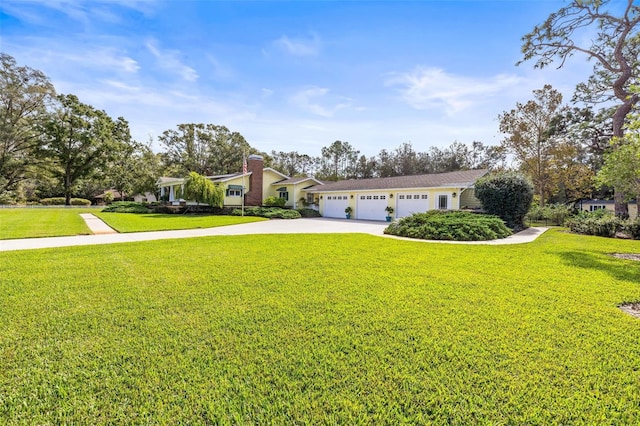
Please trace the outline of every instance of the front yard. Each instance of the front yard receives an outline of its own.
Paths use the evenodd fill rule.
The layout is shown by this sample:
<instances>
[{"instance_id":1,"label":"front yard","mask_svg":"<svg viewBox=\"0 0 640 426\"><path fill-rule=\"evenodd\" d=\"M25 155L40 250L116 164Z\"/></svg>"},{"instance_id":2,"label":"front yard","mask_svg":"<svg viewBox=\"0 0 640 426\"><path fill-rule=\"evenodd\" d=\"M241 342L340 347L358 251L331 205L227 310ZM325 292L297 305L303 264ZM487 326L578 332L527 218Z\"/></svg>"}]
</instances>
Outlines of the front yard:
<instances>
[{"instance_id":1,"label":"front yard","mask_svg":"<svg viewBox=\"0 0 640 426\"><path fill-rule=\"evenodd\" d=\"M614 258L610 253L639 253L640 243L566 234L560 230L550 230L533 243L514 246L471 246L419 243L362 235L268 235L219 237L0 253L0 423L49 424L211 423L294 424L421 424L635 424L640 416L640 320L618 309L620 302L640 300L640 266L637 261Z\"/></svg>"}]
</instances>

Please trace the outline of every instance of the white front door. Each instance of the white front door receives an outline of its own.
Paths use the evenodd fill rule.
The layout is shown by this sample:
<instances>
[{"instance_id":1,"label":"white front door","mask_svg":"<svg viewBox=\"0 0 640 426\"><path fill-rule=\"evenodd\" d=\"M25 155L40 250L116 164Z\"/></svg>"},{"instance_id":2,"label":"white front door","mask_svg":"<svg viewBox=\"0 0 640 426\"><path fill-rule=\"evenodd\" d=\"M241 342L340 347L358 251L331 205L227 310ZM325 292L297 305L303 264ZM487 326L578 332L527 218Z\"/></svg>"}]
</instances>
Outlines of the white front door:
<instances>
[{"instance_id":1,"label":"white front door","mask_svg":"<svg viewBox=\"0 0 640 426\"><path fill-rule=\"evenodd\" d=\"M397 213L396 217L400 218L402 217L409 216L414 213L422 213L428 211L428 194L425 192L414 192L416 193L398 194L397 197Z\"/></svg>"},{"instance_id":2,"label":"white front door","mask_svg":"<svg viewBox=\"0 0 640 426\"><path fill-rule=\"evenodd\" d=\"M357 194L356 217L358 219L384 221L387 214L385 210L388 204L387 198L387 194L374 193Z\"/></svg>"},{"instance_id":3,"label":"white front door","mask_svg":"<svg viewBox=\"0 0 640 426\"><path fill-rule=\"evenodd\" d=\"M345 218L346 216L345 209L348 207L349 203L348 195L323 195L323 217L338 218Z\"/></svg>"}]
</instances>

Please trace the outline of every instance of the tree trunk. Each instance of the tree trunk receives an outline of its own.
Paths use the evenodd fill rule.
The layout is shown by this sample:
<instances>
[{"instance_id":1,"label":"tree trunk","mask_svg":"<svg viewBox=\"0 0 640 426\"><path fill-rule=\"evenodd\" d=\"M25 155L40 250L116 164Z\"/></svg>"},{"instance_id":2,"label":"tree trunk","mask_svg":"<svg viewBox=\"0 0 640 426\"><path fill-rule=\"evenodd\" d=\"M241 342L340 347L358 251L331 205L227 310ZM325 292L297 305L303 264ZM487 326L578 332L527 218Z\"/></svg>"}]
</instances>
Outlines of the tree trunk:
<instances>
[{"instance_id":1,"label":"tree trunk","mask_svg":"<svg viewBox=\"0 0 640 426\"><path fill-rule=\"evenodd\" d=\"M614 196L615 206L615 215L622 219L628 219L629 217L628 204L625 200L625 194L615 188Z\"/></svg>"}]
</instances>

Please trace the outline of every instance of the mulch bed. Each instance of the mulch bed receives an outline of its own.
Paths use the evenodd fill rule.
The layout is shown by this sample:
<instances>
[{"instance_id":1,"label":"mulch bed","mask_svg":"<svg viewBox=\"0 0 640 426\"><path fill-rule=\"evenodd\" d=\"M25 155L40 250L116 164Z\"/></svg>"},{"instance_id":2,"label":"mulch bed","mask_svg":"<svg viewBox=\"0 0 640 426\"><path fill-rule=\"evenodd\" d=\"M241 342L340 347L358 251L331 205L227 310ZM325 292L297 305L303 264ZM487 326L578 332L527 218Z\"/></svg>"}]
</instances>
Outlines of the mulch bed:
<instances>
[{"instance_id":1,"label":"mulch bed","mask_svg":"<svg viewBox=\"0 0 640 426\"><path fill-rule=\"evenodd\" d=\"M626 303L621 305L619 305L619 307L622 311L627 313L635 317L640 318L640 302L634 302L630 303Z\"/></svg>"},{"instance_id":2,"label":"mulch bed","mask_svg":"<svg viewBox=\"0 0 640 426\"><path fill-rule=\"evenodd\" d=\"M631 260L640 261L640 254L619 253L612 253L611 255L614 257L627 260Z\"/></svg>"}]
</instances>

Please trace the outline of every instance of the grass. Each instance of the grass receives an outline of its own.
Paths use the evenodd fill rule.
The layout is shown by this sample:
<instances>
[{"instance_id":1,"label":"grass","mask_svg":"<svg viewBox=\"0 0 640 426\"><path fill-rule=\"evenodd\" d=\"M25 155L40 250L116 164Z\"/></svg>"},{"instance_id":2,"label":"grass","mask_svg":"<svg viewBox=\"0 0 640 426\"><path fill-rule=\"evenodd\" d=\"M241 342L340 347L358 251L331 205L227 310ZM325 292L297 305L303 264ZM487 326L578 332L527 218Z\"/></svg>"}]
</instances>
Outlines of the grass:
<instances>
[{"instance_id":1,"label":"grass","mask_svg":"<svg viewBox=\"0 0 640 426\"><path fill-rule=\"evenodd\" d=\"M640 321L615 307L623 301L640 300L640 268L636 262L609 257L611 252L638 253L639 242L577 236L551 229L532 244L512 246L472 246L418 243L361 235L283 235L219 237L0 253L0 424L396 424L636 424L640 414Z\"/></svg>"},{"instance_id":2,"label":"grass","mask_svg":"<svg viewBox=\"0 0 640 426\"><path fill-rule=\"evenodd\" d=\"M104 221L111 227L122 233L153 231L168 230L179 230L186 229L207 228L268 220L263 218L244 216L245 217L210 215L187 215L165 214L135 214L100 212L93 213Z\"/></svg>"},{"instance_id":3,"label":"grass","mask_svg":"<svg viewBox=\"0 0 640 426\"><path fill-rule=\"evenodd\" d=\"M98 209L83 208L6 208L0 210L0 239L33 238L42 237L79 235L92 234L81 217L79 213L96 213Z\"/></svg>"},{"instance_id":4,"label":"grass","mask_svg":"<svg viewBox=\"0 0 640 426\"><path fill-rule=\"evenodd\" d=\"M203 215L142 214L104 213L94 208L17 208L13 209L0 209L0 240L7 239L82 235L92 234L79 213L91 213L99 217L118 232L135 232L205 228L260 221L266 219L254 217L242 217Z\"/></svg>"}]
</instances>

